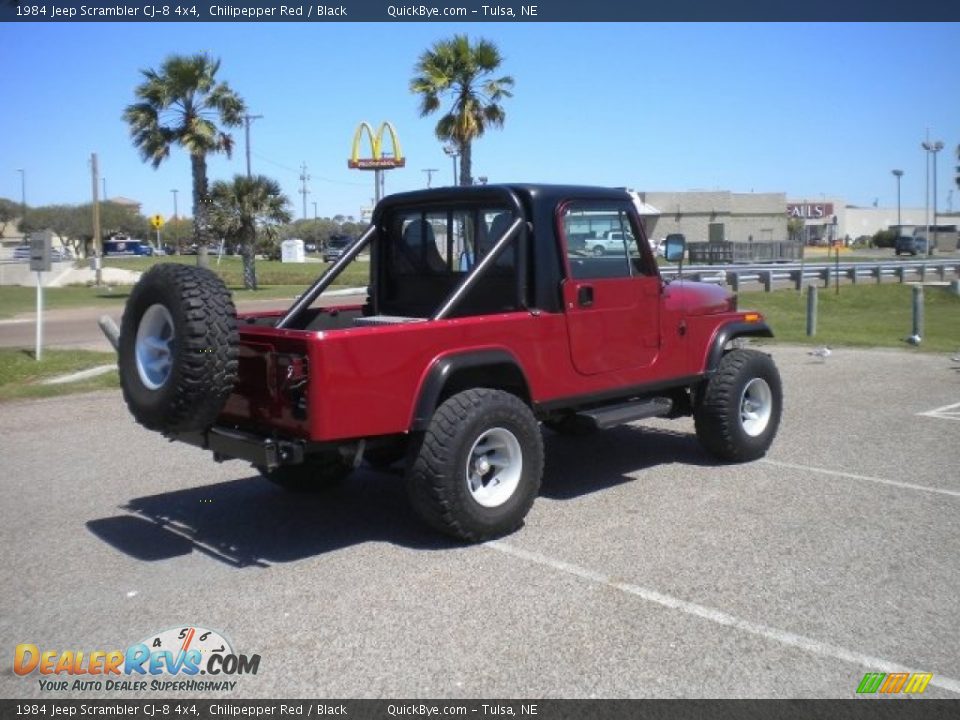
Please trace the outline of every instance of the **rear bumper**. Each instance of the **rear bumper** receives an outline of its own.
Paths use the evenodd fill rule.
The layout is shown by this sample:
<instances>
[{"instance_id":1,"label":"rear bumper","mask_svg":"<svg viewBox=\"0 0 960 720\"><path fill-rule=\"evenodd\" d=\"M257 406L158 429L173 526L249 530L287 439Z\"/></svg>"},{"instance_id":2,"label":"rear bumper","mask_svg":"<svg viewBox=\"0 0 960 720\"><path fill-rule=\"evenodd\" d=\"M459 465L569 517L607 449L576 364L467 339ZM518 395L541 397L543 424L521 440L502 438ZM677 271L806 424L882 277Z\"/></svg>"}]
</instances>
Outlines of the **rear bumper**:
<instances>
[{"instance_id":1,"label":"rear bumper","mask_svg":"<svg viewBox=\"0 0 960 720\"><path fill-rule=\"evenodd\" d=\"M214 426L206 431L200 432L171 434L166 436L172 441L184 442L213 452L214 459L219 462L232 459L245 460L257 466L270 470L283 465L297 464L303 462L304 454L304 443L300 441L279 440L233 429Z\"/></svg>"}]
</instances>

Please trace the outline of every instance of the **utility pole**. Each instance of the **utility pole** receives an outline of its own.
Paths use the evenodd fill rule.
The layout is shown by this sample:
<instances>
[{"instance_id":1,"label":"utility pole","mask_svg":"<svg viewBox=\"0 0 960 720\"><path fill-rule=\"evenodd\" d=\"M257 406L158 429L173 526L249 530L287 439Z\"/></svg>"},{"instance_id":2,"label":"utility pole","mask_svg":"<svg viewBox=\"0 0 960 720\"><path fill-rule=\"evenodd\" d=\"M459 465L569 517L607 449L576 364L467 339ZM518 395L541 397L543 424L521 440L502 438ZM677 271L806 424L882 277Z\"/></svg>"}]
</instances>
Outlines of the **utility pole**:
<instances>
[{"instance_id":1,"label":"utility pole","mask_svg":"<svg viewBox=\"0 0 960 720\"><path fill-rule=\"evenodd\" d=\"M244 114L245 134L246 173L247 177L251 178L251 162L250 139L250 125L253 120L263 118L263 115L256 115Z\"/></svg>"},{"instance_id":2,"label":"utility pole","mask_svg":"<svg viewBox=\"0 0 960 720\"><path fill-rule=\"evenodd\" d=\"M177 197L178 189L171 189L173 196L173 202L174 206L173 219L176 220L178 219L178 214Z\"/></svg>"},{"instance_id":3,"label":"utility pole","mask_svg":"<svg viewBox=\"0 0 960 720\"><path fill-rule=\"evenodd\" d=\"M303 210L303 218L307 219L307 195L310 192L307 187L307 181L311 179L311 177L307 172L307 167L305 161L301 165L301 176L300 174L301 188L300 193L302 194Z\"/></svg>"},{"instance_id":4,"label":"utility pole","mask_svg":"<svg viewBox=\"0 0 960 720\"><path fill-rule=\"evenodd\" d=\"M98 164L97 153L92 153L91 158L92 182L92 211L93 233L93 243L95 274L95 282L98 287L102 284L101 251L101 238L100 211L98 193Z\"/></svg>"},{"instance_id":5,"label":"utility pole","mask_svg":"<svg viewBox=\"0 0 960 720\"><path fill-rule=\"evenodd\" d=\"M22 168L17 170L21 176L21 221L25 220L26 212L26 205L25 182L25 169Z\"/></svg>"},{"instance_id":6,"label":"utility pole","mask_svg":"<svg viewBox=\"0 0 960 720\"><path fill-rule=\"evenodd\" d=\"M314 220L316 221L318 218L317 203L316 201L312 201L314 212Z\"/></svg>"},{"instance_id":7,"label":"utility pole","mask_svg":"<svg viewBox=\"0 0 960 720\"><path fill-rule=\"evenodd\" d=\"M427 188L431 188L432 176L433 172L438 172L438 170L434 168L428 168L421 171L427 174Z\"/></svg>"},{"instance_id":8,"label":"utility pole","mask_svg":"<svg viewBox=\"0 0 960 720\"><path fill-rule=\"evenodd\" d=\"M102 200L106 203L108 197L107 192L106 177L102 177L101 182L102 180Z\"/></svg>"}]
</instances>

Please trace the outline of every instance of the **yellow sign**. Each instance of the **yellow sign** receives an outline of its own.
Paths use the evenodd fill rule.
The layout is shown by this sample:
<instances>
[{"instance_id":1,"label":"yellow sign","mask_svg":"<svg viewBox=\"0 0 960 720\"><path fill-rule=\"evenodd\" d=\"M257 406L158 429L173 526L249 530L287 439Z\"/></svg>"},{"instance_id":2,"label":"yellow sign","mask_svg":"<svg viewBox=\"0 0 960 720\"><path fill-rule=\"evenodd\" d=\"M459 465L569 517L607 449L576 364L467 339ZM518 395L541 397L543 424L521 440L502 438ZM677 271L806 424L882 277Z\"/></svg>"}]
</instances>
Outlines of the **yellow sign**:
<instances>
[{"instance_id":1,"label":"yellow sign","mask_svg":"<svg viewBox=\"0 0 960 720\"><path fill-rule=\"evenodd\" d=\"M158 214L154 214L156 215L152 216L150 221L153 228L159 230L163 226L164 222L164 218Z\"/></svg>"},{"instance_id":2,"label":"yellow sign","mask_svg":"<svg viewBox=\"0 0 960 720\"><path fill-rule=\"evenodd\" d=\"M389 169L406 166L395 129L390 122L383 122L375 133L370 125L366 122L362 122L358 127L353 138L352 153L347 166L353 169L370 170ZM360 147L364 130L370 141L371 149L370 158L360 158ZM392 145L392 156L384 157L383 152L383 140L385 130L389 133Z\"/></svg>"}]
</instances>

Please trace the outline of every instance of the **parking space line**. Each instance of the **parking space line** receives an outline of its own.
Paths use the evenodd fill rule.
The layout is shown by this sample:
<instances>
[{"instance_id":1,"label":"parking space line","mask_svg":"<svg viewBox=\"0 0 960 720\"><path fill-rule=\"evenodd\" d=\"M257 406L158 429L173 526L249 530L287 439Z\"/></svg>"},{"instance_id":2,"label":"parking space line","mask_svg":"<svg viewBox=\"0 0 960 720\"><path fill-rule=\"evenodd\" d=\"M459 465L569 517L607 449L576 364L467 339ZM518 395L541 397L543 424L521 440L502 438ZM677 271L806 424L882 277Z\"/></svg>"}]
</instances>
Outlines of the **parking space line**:
<instances>
[{"instance_id":1,"label":"parking space line","mask_svg":"<svg viewBox=\"0 0 960 720\"><path fill-rule=\"evenodd\" d=\"M616 581L605 575L574 564L548 557L539 553L520 549L501 541L488 541L484 546L510 556L549 568L638 597L645 601L720 625L737 629L753 635L817 655L861 666L876 672L897 673L912 673L921 672L890 661L858 652L769 626L736 617L720 610L690 602L633 584ZM934 673L929 684L960 695L960 681ZM929 667L922 672L932 672Z\"/></svg>"},{"instance_id":2,"label":"parking space line","mask_svg":"<svg viewBox=\"0 0 960 720\"><path fill-rule=\"evenodd\" d=\"M960 403L956 403L928 411L917 413L918 416L932 417L937 419L960 420Z\"/></svg>"},{"instance_id":3,"label":"parking space line","mask_svg":"<svg viewBox=\"0 0 960 720\"><path fill-rule=\"evenodd\" d=\"M951 496L960 498L960 491L946 489L920 485L870 476L856 474L816 467L761 458L758 462L782 468L800 470L849 479L865 481L897 487Z\"/></svg>"}]
</instances>

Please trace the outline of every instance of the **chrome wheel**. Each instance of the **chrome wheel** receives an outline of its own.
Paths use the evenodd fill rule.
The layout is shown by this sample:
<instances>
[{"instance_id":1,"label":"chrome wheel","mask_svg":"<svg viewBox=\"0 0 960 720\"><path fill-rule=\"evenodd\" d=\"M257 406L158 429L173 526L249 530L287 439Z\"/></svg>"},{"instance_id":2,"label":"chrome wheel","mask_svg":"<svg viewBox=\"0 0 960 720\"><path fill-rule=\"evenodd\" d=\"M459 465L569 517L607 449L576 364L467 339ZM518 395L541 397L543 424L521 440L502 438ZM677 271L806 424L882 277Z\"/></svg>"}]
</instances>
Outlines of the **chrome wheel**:
<instances>
[{"instance_id":1,"label":"chrome wheel","mask_svg":"<svg viewBox=\"0 0 960 720\"><path fill-rule=\"evenodd\" d=\"M523 459L520 444L515 435L508 430L498 427L486 431L477 438L467 456L465 470L467 486L471 496L479 505L490 508L497 507L508 501L519 485L523 467Z\"/></svg>"},{"instance_id":2,"label":"chrome wheel","mask_svg":"<svg viewBox=\"0 0 960 720\"><path fill-rule=\"evenodd\" d=\"M158 303L152 305L144 312L137 330L135 345L135 359L139 378L145 387L151 390L157 390L163 387L169 379L172 369L175 334L174 325L171 315L164 305Z\"/></svg>"},{"instance_id":3,"label":"chrome wheel","mask_svg":"<svg viewBox=\"0 0 960 720\"><path fill-rule=\"evenodd\" d=\"M745 385L740 402L740 422L745 433L752 437L756 437L763 433L769 423L772 414L773 398L772 392L767 382L761 378L754 378Z\"/></svg>"}]
</instances>

